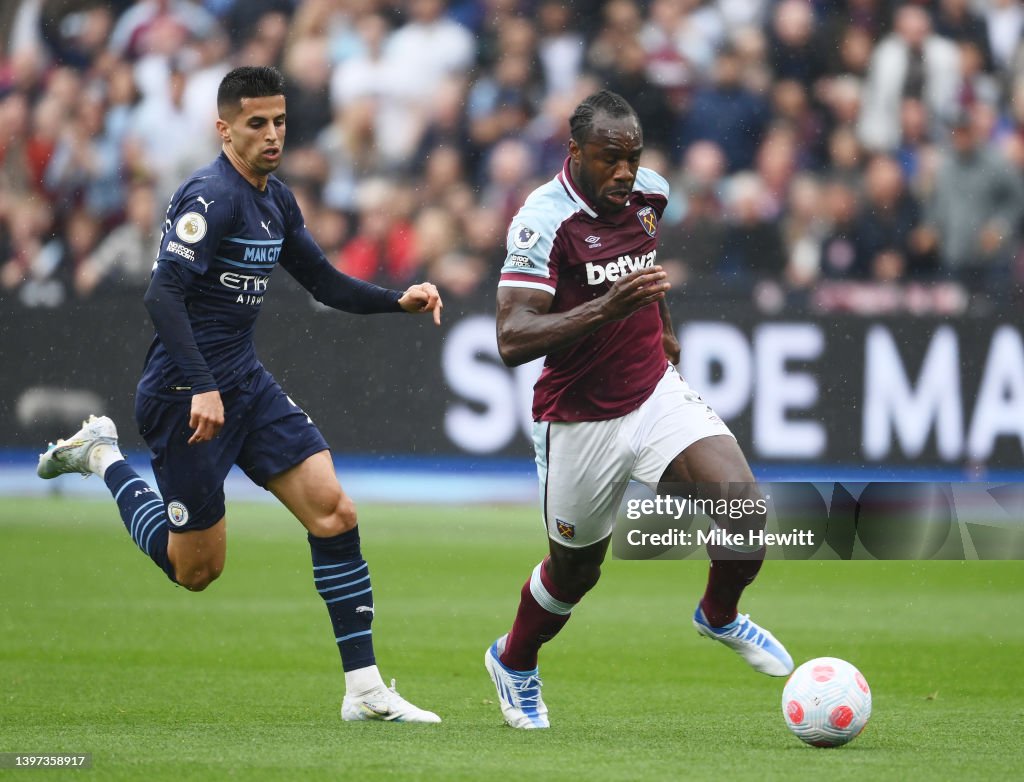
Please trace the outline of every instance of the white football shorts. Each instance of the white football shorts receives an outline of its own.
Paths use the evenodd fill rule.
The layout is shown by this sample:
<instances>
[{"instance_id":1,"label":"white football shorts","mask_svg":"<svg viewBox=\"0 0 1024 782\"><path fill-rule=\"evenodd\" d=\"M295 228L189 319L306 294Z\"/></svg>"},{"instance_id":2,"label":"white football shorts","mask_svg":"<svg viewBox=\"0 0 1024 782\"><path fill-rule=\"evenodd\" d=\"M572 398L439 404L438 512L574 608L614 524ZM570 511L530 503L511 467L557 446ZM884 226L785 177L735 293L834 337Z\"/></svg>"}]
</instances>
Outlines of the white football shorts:
<instances>
[{"instance_id":1,"label":"white football shorts","mask_svg":"<svg viewBox=\"0 0 1024 782\"><path fill-rule=\"evenodd\" d=\"M696 441L715 435L734 436L727 426L678 373L670 364L653 394L636 410L622 417L609 420L580 422L533 422L533 436L541 493L542 512L549 537L562 545L574 548L586 547L611 535L623 495L630 479L644 483L655 491L666 468L675 457Z\"/></svg>"}]
</instances>

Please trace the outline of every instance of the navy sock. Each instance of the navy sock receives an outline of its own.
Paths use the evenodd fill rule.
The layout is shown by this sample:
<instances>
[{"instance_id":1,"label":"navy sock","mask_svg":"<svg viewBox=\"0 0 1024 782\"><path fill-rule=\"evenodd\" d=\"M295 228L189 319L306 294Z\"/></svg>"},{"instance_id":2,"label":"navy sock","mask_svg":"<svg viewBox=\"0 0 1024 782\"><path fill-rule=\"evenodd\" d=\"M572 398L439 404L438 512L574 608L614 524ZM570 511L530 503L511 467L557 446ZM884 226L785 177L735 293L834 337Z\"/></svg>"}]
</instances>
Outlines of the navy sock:
<instances>
[{"instance_id":1,"label":"navy sock","mask_svg":"<svg viewBox=\"0 0 1024 782\"><path fill-rule=\"evenodd\" d=\"M308 535L312 556L315 587L326 603L342 660L343 668L346 672L374 665L375 661L370 627L373 617L373 600L368 567L361 555L358 526L339 535L328 538L320 538Z\"/></svg>"},{"instance_id":2,"label":"navy sock","mask_svg":"<svg viewBox=\"0 0 1024 782\"><path fill-rule=\"evenodd\" d=\"M125 461L119 461L110 466L104 474L104 480L117 504L126 529L136 545L156 563L171 580L175 582L175 572L167 554L169 530L163 500Z\"/></svg>"}]
</instances>

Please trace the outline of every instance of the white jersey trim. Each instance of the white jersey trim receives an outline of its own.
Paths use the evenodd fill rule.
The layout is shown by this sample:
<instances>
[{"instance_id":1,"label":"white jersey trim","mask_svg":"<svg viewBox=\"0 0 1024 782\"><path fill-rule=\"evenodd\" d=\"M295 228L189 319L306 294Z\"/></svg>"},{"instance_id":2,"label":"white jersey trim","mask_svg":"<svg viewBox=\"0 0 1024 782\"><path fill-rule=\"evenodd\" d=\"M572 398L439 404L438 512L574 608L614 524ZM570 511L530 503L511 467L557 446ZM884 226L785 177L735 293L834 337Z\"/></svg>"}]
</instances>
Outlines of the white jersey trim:
<instances>
[{"instance_id":1,"label":"white jersey trim","mask_svg":"<svg viewBox=\"0 0 1024 782\"><path fill-rule=\"evenodd\" d=\"M593 210L582 196L577 191L573 185L571 178L567 173L567 166L557 177L572 201L581 209L592 218L598 217L598 214Z\"/></svg>"},{"instance_id":2,"label":"white jersey trim","mask_svg":"<svg viewBox=\"0 0 1024 782\"><path fill-rule=\"evenodd\" d=\"M537 282L531 282L507 280L503 280L498 282L498 287L513 287L537 289L546 291L554 295L556 291L555 287L549 284Z\"/></svg>"}]
</instances>

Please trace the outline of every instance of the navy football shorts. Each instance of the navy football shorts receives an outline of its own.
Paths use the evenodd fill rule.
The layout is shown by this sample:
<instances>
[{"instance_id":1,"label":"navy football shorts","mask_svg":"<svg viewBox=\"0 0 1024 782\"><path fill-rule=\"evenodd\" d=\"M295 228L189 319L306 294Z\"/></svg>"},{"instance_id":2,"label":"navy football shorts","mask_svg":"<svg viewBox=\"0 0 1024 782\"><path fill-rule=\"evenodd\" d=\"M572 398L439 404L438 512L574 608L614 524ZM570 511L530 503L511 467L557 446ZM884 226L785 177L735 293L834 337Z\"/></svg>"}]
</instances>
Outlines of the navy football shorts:
<instances>
[{"instance_id":1,"label":"navy football shorts","mask_svg":"<svg viewBox=\"0 0 1024 782\"><path fill-rule=\"evenodd\" d=\"M212 441L188 445L191 396L178 402L137 394L135 414L140 433L152 452L152 468L166 508L171 532L208 529L225 515L224 480L235 463L257 484L265 488L271 478L301 463L311 455L328 449L327 442L308 416L285 393L267 370L260 367L239 386L222 394L225 416L224 427Z\"/></svg>"}]
</instances>

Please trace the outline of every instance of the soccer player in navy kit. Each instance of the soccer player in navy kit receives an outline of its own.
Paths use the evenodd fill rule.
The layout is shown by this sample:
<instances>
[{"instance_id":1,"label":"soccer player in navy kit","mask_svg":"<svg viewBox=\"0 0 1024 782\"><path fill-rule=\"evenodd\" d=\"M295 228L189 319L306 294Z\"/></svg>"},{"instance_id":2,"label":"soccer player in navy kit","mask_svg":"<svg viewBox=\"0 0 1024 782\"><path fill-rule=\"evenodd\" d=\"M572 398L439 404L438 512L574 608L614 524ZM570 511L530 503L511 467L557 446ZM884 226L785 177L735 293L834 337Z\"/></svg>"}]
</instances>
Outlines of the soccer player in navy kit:
<instances>
[{"instance_id":1,"label":"soccer player in navy kit","mask_svg":"<svg viewBox=\"0 0 1024 782\"><path fill-rule=\"evenodd\" d=\"M575 605L597 583L618 507L630 477L654 487L664 482L699 484L704 490L730 483L749 500L759 498L750 469L730 430L674 370L680 351L663 298L670 285L656 261L658 221L667 202L668 186L662 176L638 166L644 143L637 115L622 97L604 90L585 99L571 116L569 154L560 174L530 195L511 223L497 298L497 337L501 358L511 367L546 355L545 367L534 389L534 443L550 552L525 583L512 629L488 647L484 663L495 685L506 724L525 730L549 726L537 661L539 649L565 626ZM712 561L706 591L692 618L699 632L731 647L759 672L782 677L793 669L792 660L783 646L767 631L736 611L740 595L757 574L765 551L730 551L708 546Z\"/></svg>"},{"instance_id":2,"label":"soccer player in navy kit","mask_svg":"<svg viewBox=\"0 0 1024 782\"><path fill-rule=\"evenodd\" d=\"M226 529L223 482L232 464L238 464L253 481L271 491L307 529L316 586L327 606L345 672L346 691L341 710L342 719L440 723L437 715L414 706L384 684L375 662L370 627L374 612L368 567L361 554L355 507L338 483L326 441L308 416L284 392L255 356L252 332L275 267L280 264L322 304L353 313L430 312L440 324L441 300L434 285L422 282L400 293L352 278L333 268L307 231L293 194L272 174L280 163L285 135L284 81L276 68L242 67L229 72L219 85L217 129L224 144L217 160L192 175L176 192L167 210L160 250L145 301L156 330L136 396L136 422L151 451L159 495L136 474L118 451L116 430L111 419L91 417L76 434L51 446L40 458L38 474L45 479L72 472L101 475L114 497L126 528L134 541L175 583L200 592L221 574L225 563Z\"/></svg>"}]
</instances>

